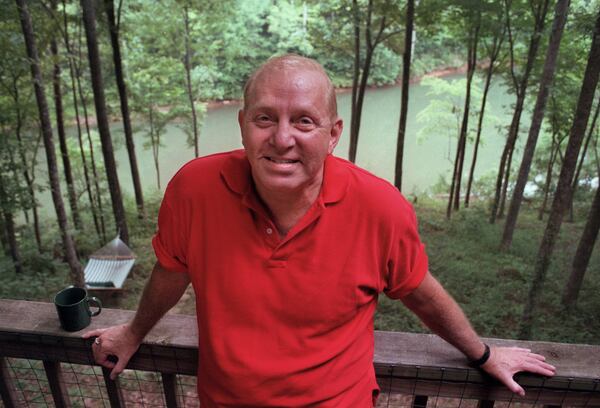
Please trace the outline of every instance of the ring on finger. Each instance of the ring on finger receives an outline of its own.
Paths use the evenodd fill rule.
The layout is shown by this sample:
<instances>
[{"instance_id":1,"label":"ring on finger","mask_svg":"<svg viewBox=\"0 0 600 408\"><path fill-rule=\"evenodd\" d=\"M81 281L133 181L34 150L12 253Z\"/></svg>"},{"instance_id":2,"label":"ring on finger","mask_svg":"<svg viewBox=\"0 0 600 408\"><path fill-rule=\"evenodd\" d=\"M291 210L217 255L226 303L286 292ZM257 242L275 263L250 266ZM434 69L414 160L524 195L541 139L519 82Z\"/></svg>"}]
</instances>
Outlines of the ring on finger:
<instances>
[{"instance_id":1,"label":"ring on finger","mask_svg":"<svg viewBox=\"0 0 600 408\"><path fill-rule=\"evenodd\" d=\"M99 337L97 337L96 339L95 337L94 344L99 345L101 345L101 341Z\"/></svg>"}]
</instances>

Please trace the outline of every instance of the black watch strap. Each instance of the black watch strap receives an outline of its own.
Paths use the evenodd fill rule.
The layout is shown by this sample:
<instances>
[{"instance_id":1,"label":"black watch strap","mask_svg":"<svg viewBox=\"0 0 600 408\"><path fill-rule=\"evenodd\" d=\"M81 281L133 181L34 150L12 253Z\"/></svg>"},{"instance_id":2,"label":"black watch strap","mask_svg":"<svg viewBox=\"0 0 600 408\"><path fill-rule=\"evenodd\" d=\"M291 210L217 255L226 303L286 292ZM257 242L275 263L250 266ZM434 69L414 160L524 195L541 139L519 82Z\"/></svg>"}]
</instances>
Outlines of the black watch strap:
<instances>
[{"instance_id":1,"label":"black watch strap","mask_svg":"<svg viewBox=\"0 0 600 408\"><path fill-rule=\"evenodd\" d=\"M478 368L480 367L487 362L490 357L491 352L490 351L490 347L486 344L484 342L485 350L483 354L479 359L470 361L469 366L474 368Z\"/></svg>"}]
</instances>

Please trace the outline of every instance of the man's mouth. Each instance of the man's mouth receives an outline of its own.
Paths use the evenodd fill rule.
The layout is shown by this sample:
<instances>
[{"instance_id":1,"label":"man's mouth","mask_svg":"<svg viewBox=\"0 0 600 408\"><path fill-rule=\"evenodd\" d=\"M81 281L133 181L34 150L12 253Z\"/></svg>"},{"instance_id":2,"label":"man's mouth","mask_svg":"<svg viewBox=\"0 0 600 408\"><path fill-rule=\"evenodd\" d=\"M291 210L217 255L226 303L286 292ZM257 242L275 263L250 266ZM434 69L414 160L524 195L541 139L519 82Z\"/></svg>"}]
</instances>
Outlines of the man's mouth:
<instances>
[{"instance_id":1,"label":"man's mouth","mask_svg":"<svg viewBox=\"0 0 600 408\"><path fill-rule=\"evenodd\" d=\"M289 159L277 158L265 156L266 159L274 163L279 164L291 164L299 162L297 161L299 160Z\"/></svg>"}]
</instances>

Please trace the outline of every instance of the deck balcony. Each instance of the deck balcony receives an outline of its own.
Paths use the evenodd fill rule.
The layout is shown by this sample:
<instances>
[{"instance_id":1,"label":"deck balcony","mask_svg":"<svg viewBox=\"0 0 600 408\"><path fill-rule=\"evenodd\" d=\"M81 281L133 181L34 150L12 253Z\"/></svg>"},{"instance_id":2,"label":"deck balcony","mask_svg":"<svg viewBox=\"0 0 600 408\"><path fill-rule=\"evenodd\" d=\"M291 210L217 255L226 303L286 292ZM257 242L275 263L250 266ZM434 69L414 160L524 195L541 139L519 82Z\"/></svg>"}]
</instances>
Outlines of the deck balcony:
<instances>
[{"instance_id":1,"label":"deck balcony","mask_svg":"<svg viewBox=\"0 0 600 408\"><path fill-rule=\"evenodd\" d=\"M91 341L82 339L79 333L68 333L60 329L53 304L27 301L0 300L0 393L4 407L125 407L151 406L184 407L199 407L195 386L195 373L197 365L197 338L195 317L182 315L166 315L152 331L130 362L126 371L115 381L109 380L108 371L95 365L91 352ZM526 390L525 398L516 396L478 370L469 368L459 352L434 335L393 332L376 332L374 364L381 390L378 407L600 407L600 346L488 339L489 344L525 346L548 357L549 362L557 367L557 374L553 379L520 373L518 380ZM133 311L105 309L93 320L92 329L130 321Z\"/></svg>"}]
</instances>

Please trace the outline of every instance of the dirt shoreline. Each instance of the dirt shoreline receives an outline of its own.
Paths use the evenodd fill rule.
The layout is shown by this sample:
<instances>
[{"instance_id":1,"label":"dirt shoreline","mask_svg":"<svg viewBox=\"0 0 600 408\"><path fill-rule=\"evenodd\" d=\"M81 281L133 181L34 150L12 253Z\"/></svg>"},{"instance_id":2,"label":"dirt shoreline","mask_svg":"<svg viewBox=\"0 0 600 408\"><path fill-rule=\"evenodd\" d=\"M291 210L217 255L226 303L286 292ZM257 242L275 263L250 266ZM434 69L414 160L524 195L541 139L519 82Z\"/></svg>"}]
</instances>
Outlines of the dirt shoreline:
<instances>
[{"instance_id":1,"label":"dirt shoreline","mask_svg":"<svg viewBox=\"0 0 600 408\"><path fill-rule=\"evenodd\" d=\"M443 77L458 74L465 74L467 69L467 64L456 67L445 67L436 69L422 75L411 78L410 84L418 84L423 78L430 77ZM242 105L242 99L226 99L224 100L214 100L206 102L207 106L207 110L213 110L228 106ZM369 86L368 89L385 89L393 87L400 86L400 82L398 80L396 83L379 86ZM351 92L352 87L341 87L335 89L336 94L342 94ZM88 118L88 124L91 126L97 126L96 115L91 113ZM108 118L110 123L114 123L122 121L121 115L112 115ZM76 126L76 120L74 118L69 120L70 126ZM168 111L169 106L160 106L160 110ZM136 115L132 112L132 120L136 120ZM81 123L85 122L82 115L80 118Z\"/></svg>"},{"instance_id":2,"label":"dirt shoreline","mask_svg":"<svg viewBox=\"0 0 600 408\"><path fill-rule=\"evenodd\" d=\"M439 78L457 74L464 74L467 70L467 64L456 67L447 67L439 68L419 76L413 77L410 80L409 84L418 84L423 78L430 77L437 77ZM217 109L226 106L235 105L239 105L242 103L242 99L226 99L224 100L211 101L207 102L207 109L210 110ZM396 83L379 86L369 86L368 89L385 89L393 87L400 86L400 82L398 80ZM335 89L336 94L342 94L351 92L352 87L341 87Z\"/></svg>"}]
</instances>

